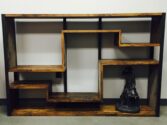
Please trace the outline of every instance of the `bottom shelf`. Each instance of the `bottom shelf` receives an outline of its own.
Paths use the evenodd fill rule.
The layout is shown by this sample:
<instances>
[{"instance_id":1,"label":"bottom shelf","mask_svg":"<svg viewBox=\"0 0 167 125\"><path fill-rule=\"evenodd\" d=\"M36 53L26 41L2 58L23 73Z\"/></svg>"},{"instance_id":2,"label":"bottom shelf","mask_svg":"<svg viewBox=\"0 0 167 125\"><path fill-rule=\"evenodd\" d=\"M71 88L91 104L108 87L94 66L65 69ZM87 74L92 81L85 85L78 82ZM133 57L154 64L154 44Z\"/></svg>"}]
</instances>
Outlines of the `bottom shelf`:
<instances>
[{"instance_id":1,"label":"bottom shelf","mask_svg":"<svg viewBox=\"0 0 167 125\"><path fill-rule=\"evenodd\" d=\"M141 111L138 113L123 113L115 110L115 106L113 105L102 105L100 109L95 111L90 109L88 112L88 110L84 111L75 110L75 108L73 108L67 111L66 109L47 108L27 108L29 107L24 108L20 108L14 109L11 115L16 116L155 116L155 112L148 106L145 105L141 106Z\"/></svg>"}]
</instances>

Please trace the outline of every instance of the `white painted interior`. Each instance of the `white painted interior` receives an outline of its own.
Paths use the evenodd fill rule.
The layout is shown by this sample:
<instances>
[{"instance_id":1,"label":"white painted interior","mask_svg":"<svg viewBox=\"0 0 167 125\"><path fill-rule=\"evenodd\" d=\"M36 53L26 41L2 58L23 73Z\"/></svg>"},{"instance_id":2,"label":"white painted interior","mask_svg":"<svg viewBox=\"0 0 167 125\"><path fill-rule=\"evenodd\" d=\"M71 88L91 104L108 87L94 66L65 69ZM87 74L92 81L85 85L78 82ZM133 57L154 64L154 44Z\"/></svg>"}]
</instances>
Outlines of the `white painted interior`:
<instances>
[{"instance_id":1,"label":"white painted interior","mask_svg":"<svg viewBox=\"0 0 167 125\"><path fill-rule=\"evenodd\" d=\"M45 0L31 0L27 1L17 0L9 1L11 0L6 0L4 1L0 1L0 14L5 13L119 13L152 12L167 12L167 1L165 0L158 1L158 0L147 1L143 0L137 1L131 0L121 1L123 0L110 1L112 0L105 1L93 0L89 1L77 0L72 0L68 1L64 0L59 1ZM20 64L38 64L38 60L42 64L49 64L60 63L60 51L56 46L52 46L53 42L58 45L58 41L60 40L59 34L54 30L47 32L41 32L33 34L31 32L27 33L18 33L17 36L19 46L26 47L23 49L18 50L19 54L18 59ZM95 68L97 64L92 63L97 61L97 49L93 46L96 46L96 43L93 43L92 47L89 48L83 47L79 49L75 46L69 47L68 51L69 57L68 61L71 62L68 66L69 69L72 69L68 73L69 80L68 81L70 86L68 91L96 91L97 75L97 69ZM123 79L118 79L106 78L104 81L106 85L105 86L106 91L104 92L105 97L119 97L122 89ZM0 68L0 98L6 98L5 90L5 86L3 50L2 24L0 27ZM134 58L133 54L131 54L131 50L125 50L121 51L117 49L113 48L104 48L102 54L104 58L113 58L117 57L122 58ZM166 83L167 65L166 67L167 62L166 49L164 49L164 62L162 84L162 89L161 98L167 98L167 94L166 90L167 86ZM142 33L136 34L133 34L138 36L134 38L131 33L125 33L124 35L125 39L132 41L136 40L136 42L140 41L148 41L149 34L145 32ZM138 78L136 82L137 82L137 89L139 93L142 98L146 97L146 93L147 79L143 78ZM62 91L62 81L57 79L54 83L60 83L53 86L54 91ZM77 36L70 38L70 42L74 42L80 41L79 36L75 35ZM25 29L32 28L26 25L32 25L31 21L27 24L22 23L21 27L23 28L28 27ZM137 55L146 52L146 55L143 55L144 58L147 54L147 50L137 51ZM70 26L76 28L72 23L79 25L81 24L73 21L72 19ZM86 56L89 53L89 59L91 63L87 63ZM47 25L55 24L53 20ZM31 74L28 74L26 77L32 78ZM44 75L43 75L42 79L49 79ZM92 37L93 41L95 41L96 37ZM53 74L48 77L54 78ZM165 35L165 39L166 41L167 31ZM92 22L89 22L88 28ZM104 26L109 24L105 23L104 22ZM41 73L36 75L41 76ZM82 39L83 42L87 40ZM22 43L25 41L26 45ZM167 46L166 42L164 48ZM143 22L142 25L146 25ZM48 47L50 49L44 49ZM69 60L73 58L75 60ZM108 42L105 40L107 45ZM115 88L113 88L113 83L114 85ZM39 42L41 42L39 47ZM47 44L44 42L47 41ZM37 47L37 50L34 48ZM84 36L80 36L81 38ZM25 58L21 58L24 56ZM81 66L80 64L84 64ZM145 26L141 27L144 28ZM1 25L1 19L0 22ZM85 84L85 86L82 85Z\"/></svg>"}]
</instances>

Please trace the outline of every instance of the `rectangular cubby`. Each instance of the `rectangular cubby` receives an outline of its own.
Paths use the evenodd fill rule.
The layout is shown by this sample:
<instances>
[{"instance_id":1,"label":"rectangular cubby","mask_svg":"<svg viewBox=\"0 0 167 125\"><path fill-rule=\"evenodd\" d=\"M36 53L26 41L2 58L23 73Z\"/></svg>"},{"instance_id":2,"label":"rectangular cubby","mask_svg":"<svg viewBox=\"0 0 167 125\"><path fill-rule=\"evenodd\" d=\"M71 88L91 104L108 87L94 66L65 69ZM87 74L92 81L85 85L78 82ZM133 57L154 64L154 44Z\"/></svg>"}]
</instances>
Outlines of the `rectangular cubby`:
<instances>
[{"instance_id":1,"label":"rectangular cubby","mask_svg":"<svg viewBox=\"0 0 167 125\"><path fill-rule=\"evenodd\" d=\"M61 36L59 35L62 29L62 22L55 20L43 20L42 22L39 20L32 19L28 20L24 19L17 20L12 19L9 21L7 21L7 26L10 27L9 32L9 42L10 43L6 44L8 53L9 65L8 63L9 71L12 72L62 72L65 70L64 59L64 45L63 41L59 40L55 40L57 39L61 39ZM59 36L60 38L58 38L58 34ZM46 55L49 54L48 56Z\"/></svg>"},{"instance_id":2,"label":"rectangular cubby","mask_svg":"<svg viewBox=\"0 0 167 125\"><path fill-rule=\"evenodd\" d=\"M147 115L149 115L151 112L153 116L154 114L155 116L156 108L156 98L151 94L156 93L158 92L156 91L158 90L154 89L158 87L158 85L154 83L158 82L157 76L158 74L158 66L159 62L155 60L127 60L123 59L125 60L100 60L99 63L99 78L102 88L104 85L104 79L103 79L105 74L104 73L107 66L113 66L109 68L111 69L109 70L115 69L112 67L122 68L120 67L132 66L135 71L135 67L141 66L140 67L140 69L145 68L146 70L146 71L143 73L140 72L136 74L137 76L143 74L141 75L145 75L145 77L148 77L148 92L149 90L147 97L147 102L142 102L142 99L141 102L141 111L145 109L146 107L150 109L150 111L144 113ZM115 75L116 74L120 76L118 77L122 77L121 73L119 73L123 71L120 69L119 68L119 72L114 70L115 72L115 74L113 73L111 74L110 72L110 78L111 76L111 75ZM151 72L147 72L147 70L149 67L152 67L152 71ZM112 84L112 88L114 88L114 83L110 83ZM152 95L153 98L150 98L150 95ZM104 89L103 87L102 91L103 94ZM114 100L112 101L115 103L117 103ZM111 104L114 106L115 106L115 104ZM119 112L120 114L122 113L120 112ZM103 96L102 98L104 98ZM145 104L142 104L143 103Z\"/></svg>"},{"instance_id":3,"label":"rectangular cubby","mask_svg":"<svg viewBox=\"0 0 167 125\"><path fill-rule=\"evenodd\" d=\"M121 41L118 42L118 46L121 47L151 47L160 46L160 35L159 33L160 27L156 25L161 22L161 18L157 17L151 17L147 16L149 17L137 18L138 17L125 18L104 18L102 21L102 25L104 29L120 29L122 30L122 34ZM155 38L152 38L153 37ZM136 39L137 38L139 39Z\"/></svg>"}]
</instances>

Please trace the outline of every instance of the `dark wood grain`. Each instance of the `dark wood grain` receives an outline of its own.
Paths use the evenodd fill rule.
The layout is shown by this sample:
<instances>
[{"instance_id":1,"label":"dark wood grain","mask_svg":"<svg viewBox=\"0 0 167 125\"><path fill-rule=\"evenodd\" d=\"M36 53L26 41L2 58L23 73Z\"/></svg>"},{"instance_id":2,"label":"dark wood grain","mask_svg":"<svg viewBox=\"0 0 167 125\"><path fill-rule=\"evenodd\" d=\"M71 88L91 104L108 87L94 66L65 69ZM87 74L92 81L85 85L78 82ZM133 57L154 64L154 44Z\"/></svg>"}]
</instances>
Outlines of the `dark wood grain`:
<instances>
[{"instance_id":1,"label":"dark wood grain","mask_svg":"<svg viewBox=\"0 0 167 125\"><path fill-rule=\"evenodd\" d=\"M163 14L160 19L160 23L158 24L160 29L160 34L159 32L160 36L160 47L159 60L159 64L160 64L158 68L159 72L157 73L158 75L158 79L156 85L157 83L157 90L156 95L157 93L156 99L157 97L156 101L157 99L156 103L156 107L155 112L156 110L156 116L160 116L160 106L161 90L162 75L163 63L163 59L164 53L163 55L164 51L164 45L165 29L166 17L166 13L163 13Z\"/></svg>"},{"instance_id":2,"label":"dark wood grain","mask_svg":"<svg viewBox=\"0 0 167 125\"><path fill-rule=\"evenodd\" d=\"M11 112L14 107L16 107L16 105L18 102L18 91L16 90L10 90L9 87L9 75L8 71L9 67L12 67L17 65L17 60L16 49L15 32L15 26L14 19L12 18L6 18L4 14L2 14L2 20L3 36L3 41L4 55L5 71L5 80L6 88L7 111L7 115L11 115Z\"/></svg>"},{"instance_id":3,"label":"dark wood grain","mask_svg":"<svg viewBox=\"0 0 167 125\"><path fill-rule=\"evenodd\" d=\"M66 65L66 68L67 66L67 39L66 35L62 34L61 35L62 38L61 39L64 44L65 44L64 47L64 59L63 57L64 61L64 65ZM64 90L64 91L66 94L68 89L67 86L68 88L67 81L67 68L66 69L63 74ZM65 18L63 18L63 30L66 30L68 28L67 25L67 19Z\"/></svg>"},{"instance_id":4,"label":"dark wood grain","mask_svg":"<svg viewBox=\"0 0 167 125\"><path fill-rule=\"evenodd\" d=\"M8 67L12 67L17 65L17 60L16 45L15 30L15 23L13 19L7 19L6 23L7 21L6 29L7 27L7 42L6 40L7 44L6 48L7 50L8 56L8 60L9 64Z\"/></svg>"}]
</instances>

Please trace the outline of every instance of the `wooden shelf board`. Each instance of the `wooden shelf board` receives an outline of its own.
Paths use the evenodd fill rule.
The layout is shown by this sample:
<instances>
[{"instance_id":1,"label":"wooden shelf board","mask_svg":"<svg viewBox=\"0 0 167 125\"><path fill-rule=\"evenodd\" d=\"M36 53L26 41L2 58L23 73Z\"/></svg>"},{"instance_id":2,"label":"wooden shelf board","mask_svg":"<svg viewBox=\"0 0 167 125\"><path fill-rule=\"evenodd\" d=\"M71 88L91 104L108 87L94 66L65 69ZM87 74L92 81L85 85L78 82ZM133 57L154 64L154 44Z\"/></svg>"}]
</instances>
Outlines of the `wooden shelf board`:
<instances>
[{"instance_id":1,"label":"wooden shelf board","mask_svg":"<svg viewBox=\"0 0 167 125\"><path fill-rule=\"evenodd\" d=\"M48 84L40 83L20 83L14 82L10 84L10 88L13 89L48 89Z\"/></svg>"},{"instance_id":2,"label":"wooden shelf board","mask_svg":"<svg viewBox=\"0 0 167 125\"><path fill-rule=\"evenodd\" d=\"M61 65L18 65L20 66L13 67L9 69L9 72L64 72L65 71L65 67Z\"/></svg>"},{"instance_id":3,"label":"wooden shelf board","mask_svg":"<svg viewBox=\"0 0 167 125\"><path fill-rule=\"evenodd\" d=\"M64 102L68 103L67 102L69 103L72 102L70 103L75 102L81 102L85 103L90 102L100 102L99 94L97 93L82 93L75 92L71 93L55 93L50 96L47 101L49 102L53 102L55 103L60 102Z\"/></svg>"},{"instance_id":4,"label":"wooden shelf board","mask_svg":"<svg viewBox=\"0 0 167 125\"><path fill-rule=\"evenodd\" d=\"M155 112L148 106L145 105L141 106L141 111L138 113L124 113L117 111L116 110L114 105L102 105L99 109L95 110L91 110L91 108L88 112L88 110L84 111L83 110L79 111L80 110L75 110L75 108L71 108L70 110L62 109L50 108L44 107L46 108L30 108L26 107L22 108L17 108L12 111L12 115L15 116L155 116Z\"/></svg>"},{"instance_id":5,"label":"wooden shelf board","mask_svg":"<svg viewBox=\"0 0 167 125\"><path fill-rule=\"evenodd\" d=\"M149 47L160 46L160 44L158 43L121 43L120 42L119 47Z\"/></svg>"},{"instance_id":6,"label":"wooden shelf board","mask_svg":"<svg viewBox=\"0 0 167 125\"><path fill-rule=\"evenodd\" d=\"M64 30L61 32L66 33L121 33L121 30Z\"/></svg>"},{"instance_id":7,"label":"wooden shelf board","mask_svg":"<svg viewBox=\"0 0 167 125\"><path fill-rule=\"evenodd\" d=\"M121 59L123 60L119 59L121 60L101 60L98 62L102 65L155 65L159 64L159 61L155 60L147 60L149 59L143 60L127 60Z\"/></svg>"},{"instance_id":8,"label":"wooden shelf board","mask_svg":"<svg viewBox=\"0 0 167 125\"><path fill-rule=\"evenodd\" d=\"M21 18L55 18L53 17L61 18L65 17L72 18L88 18L86 17L90 18L103 17L149 17L156 16L160 16L164 13L119 13L111 14L113 13L109 13L105 14L5 14L5 17Z\"/></svg>"}]
</instances>

